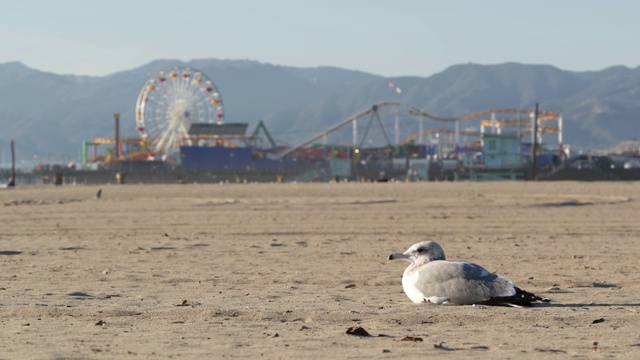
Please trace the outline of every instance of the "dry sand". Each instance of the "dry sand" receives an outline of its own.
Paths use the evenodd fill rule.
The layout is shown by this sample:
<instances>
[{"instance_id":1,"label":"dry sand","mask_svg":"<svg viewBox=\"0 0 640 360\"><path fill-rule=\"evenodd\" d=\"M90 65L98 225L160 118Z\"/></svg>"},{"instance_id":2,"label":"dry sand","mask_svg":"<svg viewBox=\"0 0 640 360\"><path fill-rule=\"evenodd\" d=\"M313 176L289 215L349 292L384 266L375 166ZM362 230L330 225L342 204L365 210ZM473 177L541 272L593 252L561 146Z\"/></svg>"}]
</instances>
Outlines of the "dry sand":
<instances>
[{"instance_id":1,"label":"dry sand","mask_svg":"<svg viewBox=\"0 0 640 360\"><path fill-rule=\"evenodd\" d=\"M431 356L450 358L640 358L640 241L640 183L549 183L500 182L488 183L268 184L103 186L102 200L93 199L99 186L36 186L0 190L0 336L0 359L211 358L423 358ZM387 261L386 256L427 238L439 241L449 258L470 260L513 279L521 288L552 299L552 303L528 309L498 307L442 306L411 303L402 290L401 276L407 262ZM363 327L372 337L346 335L349 327Z\"/></svg>"}]
</instances>

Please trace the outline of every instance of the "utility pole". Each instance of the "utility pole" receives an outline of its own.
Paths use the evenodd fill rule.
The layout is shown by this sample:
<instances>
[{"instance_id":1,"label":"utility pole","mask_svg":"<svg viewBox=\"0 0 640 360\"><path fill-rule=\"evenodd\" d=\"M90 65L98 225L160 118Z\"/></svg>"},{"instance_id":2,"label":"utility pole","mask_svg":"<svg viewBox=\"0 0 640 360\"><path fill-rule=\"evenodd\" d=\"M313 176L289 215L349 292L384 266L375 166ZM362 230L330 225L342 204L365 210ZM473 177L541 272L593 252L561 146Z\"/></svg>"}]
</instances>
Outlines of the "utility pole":
<instances>
[{"instance_id":1,"label":"utility pole","mask_svg":"<svg viewBox=\"0 0 640 360\"><path fill-rule=\"evenodd\" d=\"M16 186L15 185L16 180L15 161L15 140L11 139L11 160L12 158L11 178L7 186L12 187Z\"/></svg>"},{"instance_id":2,"label":"utility pole","mask_svg":"<svg viewBox=\"0 0 640 360\"><path fill-rule=\"evenodd\" d=\"M120 155L119 152L119 142L120 144L119 137L119 127L120 113L116 113L114 114L115 124L115 150L114 155L115 153L115 159L118 160Z\"/></svg>"},{"instance_id":3,"label":"utility pole","mask_svg":"<svg viewBox=\"0 0 640 360\"><path fill-rule=\"evenodd\" d=\"M531 180L536 181L536 171L537 163L536 159L537 145L538 121L539 104L536 102L533 123L533 129L531 149L531 159L532 157L531 166L531 172L532 176Z\"/></svg>"}]
</instances>

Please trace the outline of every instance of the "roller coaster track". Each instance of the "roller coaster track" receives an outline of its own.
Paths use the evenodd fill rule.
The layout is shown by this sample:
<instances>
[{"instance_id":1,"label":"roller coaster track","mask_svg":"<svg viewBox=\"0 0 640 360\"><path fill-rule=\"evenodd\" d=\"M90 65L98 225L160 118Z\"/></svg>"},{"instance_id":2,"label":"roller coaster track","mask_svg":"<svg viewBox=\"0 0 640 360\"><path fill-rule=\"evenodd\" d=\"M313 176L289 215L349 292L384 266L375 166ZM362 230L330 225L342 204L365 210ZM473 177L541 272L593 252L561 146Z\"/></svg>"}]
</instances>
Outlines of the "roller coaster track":
<instances>
[{"instance_id":1,"label":"roller coaster track","mask_svg":"<svg viewBox=\"0 0 640 360\"><path fill-rule=\"evenodd\" d=\"M368 115L377 113L378 109L385 107L395 107L399 110L403 110L402 114L417 118L426 118L437 122L450 123L462 122L493 114L506 114L525 115L530 116L534 111L530 109L494 109L484 110L458 117L444 117L436 116L407 104L395 101L384 101L373 105L368 109L361 112L294 146L279 153L277 157L283 158L299 149L316 141L331 133ZM556 120L560 118L560 113L546 110L538 110L538 120L541 122L545 121ZM513 120L514 119L508 119L504 121Z\"/></svg>"},{"instance_id":2,"label":"roller coaster track","mask_svg":"<svg viewBox=\"0 0 640 360\"><path fill-rule=\"evenodd\" d=\"M422 132L423 135L438 134L454 134L457 132L452 129L444 129L429 129ZM552 134L557 133L558 129L557 127L548 126L544 126L540 125L538 129L540 134ZM456 134L464 136L476 137L481 138L484 133L476 131L459 130ZM399 144L401 145L406 145L419 138L420 134L419 132L408 137ZM520 133L523 135L528 135L532 132L530 128L523 128ZM485 120L485 121L490 122L489 120Z\"/></svg>"}]
</instances>

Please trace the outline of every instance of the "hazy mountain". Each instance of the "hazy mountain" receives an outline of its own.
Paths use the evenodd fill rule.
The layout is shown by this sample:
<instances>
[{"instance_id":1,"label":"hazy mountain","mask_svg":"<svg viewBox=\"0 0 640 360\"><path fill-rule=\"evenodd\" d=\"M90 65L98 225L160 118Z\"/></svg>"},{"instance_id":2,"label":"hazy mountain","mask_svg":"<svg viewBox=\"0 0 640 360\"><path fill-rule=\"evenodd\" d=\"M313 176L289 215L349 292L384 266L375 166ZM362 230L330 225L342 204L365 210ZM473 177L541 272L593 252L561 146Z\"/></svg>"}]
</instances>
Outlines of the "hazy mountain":
<instances>
[{"instance_id":1,"label":"hazy mountain","mask_svg":"<svg viewBox=\"0 0 640 360\"><path fill-rule=\"evenodd\" d=\"M595 72L571 72L544 65L525 65L514 63L495 65L461 64L427 78L415 77L387 78L362 72L331 67L299 68L272 65L246 60L225 60L205 59L185 62L171 60L158 60L137 68L101 77L60 75L34 70L16 62L0 64L0 150L6 158L10 139L16 139L19 159L31 161L36 154L40 160L54 159L60 161L76 160L80 155L82 141L98 137L113 136L113 113L121 113L122 136L135 136L134 110L137 96L147 79L161 70L175 66L190 66L201 71L214 81L221 92L225 104L226 120L230 122L248 122L251 129L262 118L278 141L292 144L347 118L379 101L392 100L405 102L435 115L455 117L490 108L532 108L537 101L546 109L563 113L565 143L579 146L608 147L625 140L637 140L640 136L640 68L613 67ZM401 97L389 88L389 80L402 89Z\"/></svg>"}]
</instances>

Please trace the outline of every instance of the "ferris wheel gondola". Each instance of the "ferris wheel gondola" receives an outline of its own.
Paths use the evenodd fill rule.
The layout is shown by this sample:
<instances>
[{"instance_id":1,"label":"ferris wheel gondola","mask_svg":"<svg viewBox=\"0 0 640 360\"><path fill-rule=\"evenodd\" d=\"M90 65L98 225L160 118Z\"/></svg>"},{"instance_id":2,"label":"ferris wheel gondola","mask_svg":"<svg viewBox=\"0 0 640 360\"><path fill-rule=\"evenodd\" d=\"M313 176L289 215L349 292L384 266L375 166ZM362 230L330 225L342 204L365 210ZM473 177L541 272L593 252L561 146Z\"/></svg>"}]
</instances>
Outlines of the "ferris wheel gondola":
<instances>
[{"instance_id":1,"label":"ferris wheel gondola","mask_svg":"<svg viewBox=\"0 0 640 360\"><path fill-rule=\"evenodd\" d=\"M165 157L169 157L176 153L181 145L193 145L188 132L192 123L206 123L223 122L224 112L222 98L218 89L213 82L204 73L188 67L175 67L160 72L148 79L139 94L136 106L136 129L143 142L152 153Z\"/></svg>"}]
</instances>

